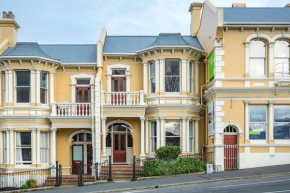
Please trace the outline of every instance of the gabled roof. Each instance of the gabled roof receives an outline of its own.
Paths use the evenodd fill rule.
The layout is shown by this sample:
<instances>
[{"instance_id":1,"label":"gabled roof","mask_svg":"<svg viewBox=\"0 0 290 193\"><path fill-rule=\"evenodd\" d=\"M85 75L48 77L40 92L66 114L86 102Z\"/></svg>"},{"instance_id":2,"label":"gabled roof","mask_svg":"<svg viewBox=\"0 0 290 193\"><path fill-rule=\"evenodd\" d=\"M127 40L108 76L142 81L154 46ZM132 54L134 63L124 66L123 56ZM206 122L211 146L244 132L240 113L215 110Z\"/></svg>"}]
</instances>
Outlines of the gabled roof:
<instances>
[{"instance_id":1,"label":"gabled roof","mask_svg":"<svg viewBox=\"0 0 290 193\"><path fill-rule=\"evenodd\" d=\"M196 36L183 36L179 33L162 33L158 35L160 36L107 36L105 41L104 50L103 49L104 54L121 54L119 53L128 54L135 54L140 50L142 50L150 47L161 46L190 46L203 50L203 49Z\"/></svg>"},{"instance_id":2,"label":"gabled roof","mask_svg":"<svg viewBox=\"0 0 290 193\"><path fill-rule=\"evenodd\" d=\"M97 58L96 44L48 44L40 45L36 43L24 42L26 43L18 43L13 47L8 48L3 52L1 56L36 56L55 60L59 60L63 63L69 63L78 64L76 63L85 64L92 63L96 64Z\"/></svg>"},{"instance_id":3,"label":"gabled roof","mask_svg":"<svg viewBox=\"0 0 290 193\"><path fill-rule=\"evenodd\" d=\"M290 8L271 8L267 7L263 8L230 8L226 7L228 8L223 8L224 12L224 22L227 23L249 23L247 24L255 23L276 24L282 24L286 23L290 24Z\"/></svg>"},{"instance_id":4,"label":"gabled roof","mask_svg":"<svg viewBox=\"0 0 290 193\"><path fill-rule=\"evenodd\" d=\"M10 57L17 56L27 56L36 57L34 56L45 58L54 60L58 60L58 59L51 56L50 56L44 52L38 44L39 43L31 42L19 42L12 48L10 48L5 51L1 56L12 56Z\"/></svg>"}]
</instances>

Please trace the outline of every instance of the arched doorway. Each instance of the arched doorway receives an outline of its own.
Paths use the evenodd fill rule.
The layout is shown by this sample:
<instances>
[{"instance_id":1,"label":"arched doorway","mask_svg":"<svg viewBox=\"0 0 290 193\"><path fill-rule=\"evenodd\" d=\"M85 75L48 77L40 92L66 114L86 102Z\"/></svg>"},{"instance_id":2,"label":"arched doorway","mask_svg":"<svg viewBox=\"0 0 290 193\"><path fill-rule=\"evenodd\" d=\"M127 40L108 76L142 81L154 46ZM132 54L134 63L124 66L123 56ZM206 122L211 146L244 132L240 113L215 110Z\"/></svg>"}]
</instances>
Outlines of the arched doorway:
<instances>
[{"instance_id":1,"label":"arched doorway","mask_svg":"<svg viewBox=\"0 0 290 193\"><path fill-rule=\"evenodd\" d=\"M237 133L237 128L231 125L228 125L224 130L224 169L227 170L233 170L238 168L237 155L238 157L238 141L237 137L238 131Z\"/></svg>"},{"instance_id":2,"label":"arched doorway","mask_svg":"<svg viewBox=\"0 0 290 193\"><path fill-rule=\"evenodd\" d=\"M72 133L69 138L72 142L72 147L71 152L72 150L71 156L72 156L71 160L72 170L71 169L72 174L77 174L78 172L78 165L82 163L83 169L84 174L91 173L91 169L90 165L92 164L93 160L93 159L92 136L91 131L85 130L79 130Z\"/></svg>"},{"instance_id":3,"label":"arched doorway","mask_svg":"<svg viewBox=\"0 0 290 193\"><path fill-rule=\"evenodd\" d=\"M125 123L121 122L117 122L108 125L108 134L106 138L106 147L112 148L111 149L111 153L113 161L113 163L127 163L131 160L127 160L131 157L132 157L133 149L133 140L130 129L131 129L130 126Z\"/></svg>"}]
</instances>

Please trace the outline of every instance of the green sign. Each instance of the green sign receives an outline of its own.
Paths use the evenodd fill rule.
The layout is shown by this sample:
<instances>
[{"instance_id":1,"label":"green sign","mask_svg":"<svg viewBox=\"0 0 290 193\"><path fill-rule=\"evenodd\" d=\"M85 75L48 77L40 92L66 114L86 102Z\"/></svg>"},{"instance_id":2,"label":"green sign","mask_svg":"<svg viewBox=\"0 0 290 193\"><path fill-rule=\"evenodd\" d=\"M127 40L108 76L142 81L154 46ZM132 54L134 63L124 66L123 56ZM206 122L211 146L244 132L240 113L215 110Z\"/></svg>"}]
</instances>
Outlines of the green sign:
<instances>
[{"instance_id":1,"label":"green sign","mask_svg":"<svg viewBox=\"0 0 290 193\"><path fill-rule=\"evenodd\" d=\"M211 82L214 78L214 65L215 67L214 60L214 51L212 51L211 54L210 54L208 59L209 63L209 79Z\"/></svg>"},{"instance_id":2,"label":"green sign","mask_svg":"<svg viewBox=\"0 0 290 193\"><path fill-rule=\"evenodd\" d=\"M262 133L259 131L250 131L249 134L252 135L260 135Z\"/></svg>"}]
</instances>

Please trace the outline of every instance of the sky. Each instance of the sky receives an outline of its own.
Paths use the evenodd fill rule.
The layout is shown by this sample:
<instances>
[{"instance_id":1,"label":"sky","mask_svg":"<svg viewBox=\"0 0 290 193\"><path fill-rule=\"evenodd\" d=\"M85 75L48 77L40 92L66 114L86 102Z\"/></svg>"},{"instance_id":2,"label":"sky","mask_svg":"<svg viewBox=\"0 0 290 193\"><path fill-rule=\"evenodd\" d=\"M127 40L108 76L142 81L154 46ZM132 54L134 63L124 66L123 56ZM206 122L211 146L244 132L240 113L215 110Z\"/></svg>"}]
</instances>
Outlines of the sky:
<instances>
[{"instance_id":1,"label":"sky","mask_svg":"<svg viewBox=\"0 0 290 193\"><path fill-rule=\"evenodd\" d=\"M16 21L21 27L18 32L18 42L37 42L43 44L93 44L97 42L102 28L105 27L108 35L157 35L160 33L174 33L179 32L183 35L189 35L190 31L190 14L188 10L190 3L195 2L199 0L0 0L0 11L13 11ZM232 3L238 3L242 2L247 4L247 7L284 7L290 0L210 0L217 7L231 7Z\"/></svg>"}]
</instances>

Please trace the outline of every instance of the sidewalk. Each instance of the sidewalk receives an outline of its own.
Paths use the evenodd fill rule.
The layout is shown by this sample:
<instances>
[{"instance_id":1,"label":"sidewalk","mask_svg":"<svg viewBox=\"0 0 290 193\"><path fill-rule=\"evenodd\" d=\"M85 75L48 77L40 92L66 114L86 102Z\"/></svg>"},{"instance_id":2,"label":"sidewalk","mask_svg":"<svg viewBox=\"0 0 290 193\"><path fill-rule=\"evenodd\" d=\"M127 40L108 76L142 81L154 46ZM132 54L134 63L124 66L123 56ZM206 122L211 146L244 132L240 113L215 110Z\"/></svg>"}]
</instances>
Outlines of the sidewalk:
<instances>
[{"instance_id":1,"label":"sidewalk","mask_svg":"<svg viewBox=\"0 0 290 193\"><path fill-rule=\"evenodd\" d=\"M154 179L137 181L133 182L117 182L86 186L82 187L65 188L57 189L46 191L39 191L39 193L52 192L74 193L87 192L115 192L119 191L143 189L148 188L154 188L155 186L164 187L180 185L182 184L207 183L218 181L229 180L234 180L246 178L251 178L266 177L269 175L290 175L290 164L288 165L284 165L265 167L249 169L232 171L228 171L220 173L207 174L191 175L186 175L173 177Z\"/></svg>"}]
</instances>

